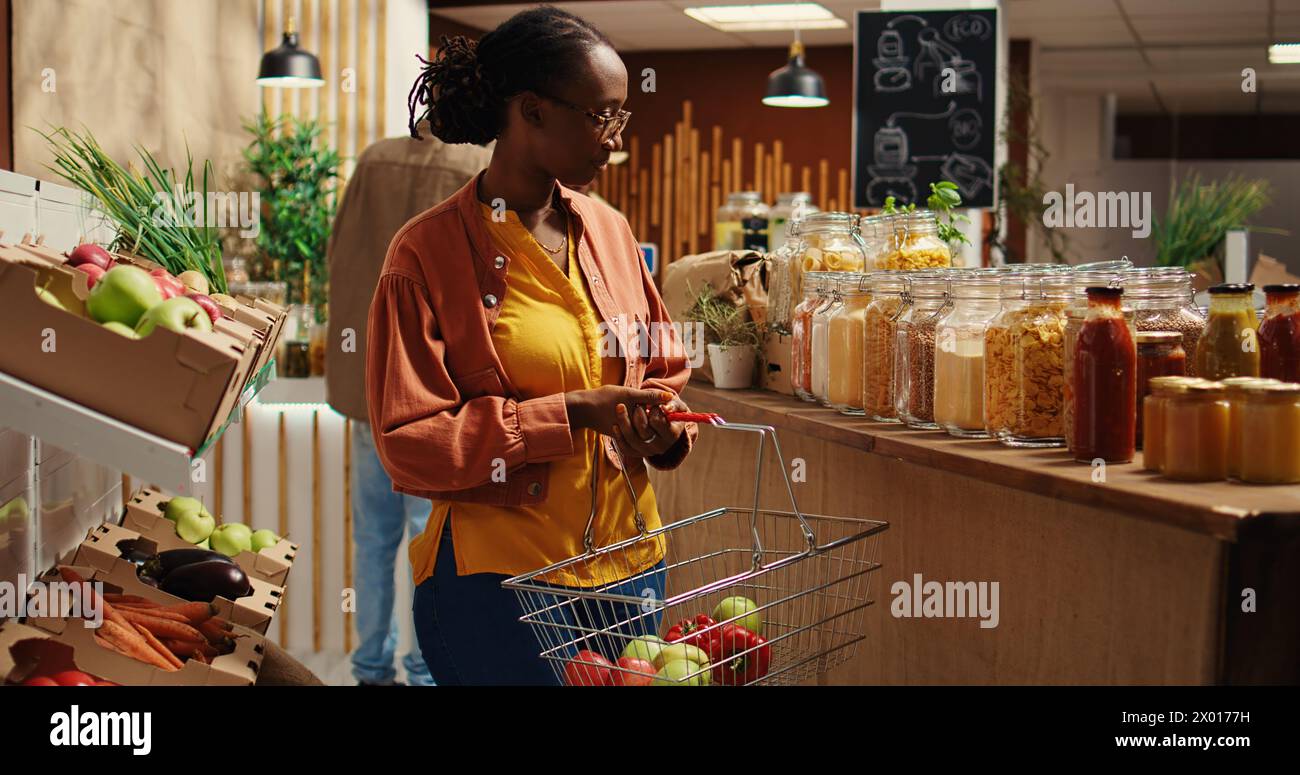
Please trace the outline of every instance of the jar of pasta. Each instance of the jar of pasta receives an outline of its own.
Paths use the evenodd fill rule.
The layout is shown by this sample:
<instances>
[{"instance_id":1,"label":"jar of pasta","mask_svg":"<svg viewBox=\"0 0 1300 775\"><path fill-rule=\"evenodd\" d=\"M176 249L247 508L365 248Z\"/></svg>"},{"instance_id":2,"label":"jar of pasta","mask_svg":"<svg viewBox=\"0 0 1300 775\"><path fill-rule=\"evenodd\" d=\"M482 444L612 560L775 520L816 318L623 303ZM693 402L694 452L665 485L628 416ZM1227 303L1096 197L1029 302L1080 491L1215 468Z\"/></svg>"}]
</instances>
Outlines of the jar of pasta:
<instances>
[{"instance_id":1,"label":"jar of pasta","mask_svg":"<svg viewBox=\"0 0 1300 775\"><path fill-rule=\"evenodd\" d=\"M812 393L816 401L824 405L829 405L829 367L830 363L829 326L830 319L837 313L843 302L840 281L841 273L829 273L826 279L827 301L814 312L812 319L812 348L811 353Z\"/></svg>"},{"instance_id":2,"label":"jar of pasta","mask_svg":"<svg viewBox=\"0 0 1300 775\"><path fill-rule=\"evenodd\" d=\"M767 220L770 208L762 201L760 191L737 191L730 194L727 200L718 210L715 217L714 250L741 250L743 246L743 232L746 219L758 217Z\"/></svg>"},{"instance_id":3,"label":"jar of pasta","mask_svg":"<svg viewBox=\"0 0 1300 775\"><path fill-rule=\"evenodd\" d=\"M1229 407L1222 384L1202 379L1174 384L1164 404L1163 417L1164 445L1161 472L1165 477L1185 481L1217 481L1227 478Z\"/></svg>"},{"instance_id":4,"label":"jar of pasta","mask_svg":"<svg viewBox=\"0 0 1300 775\"><path fill-rule=\"evenodd\" d=\"M1225 397L1229 405L1228 442L1228 457L1227 468L1229 478L1240 478L1243 459L1254 453L1251 445L1243 442L1241 415L1242 408L1247 401L1246 388L1256 384L1278 384L1278 380L1252 377L1231 377L1221 381L1225 391Z\"/></svg>"},{"instance_id":5,"label":"jar of pasta","mask_svg":"<svg viewBox=\"0 0 1300 775\"><path fill-rule=\"evenodd\" d=\"M1240 436L1244 454L1240 461L1240 479L1245 482L1264 484L1289 484L1300 483L1300 383L1266 382L1261 380L1245 387L1245 400L1240 409Z\"/></svg>"},{"instance_id":6,"label":"jar of pasta","mask_svg":"<svg viewBox=\"0 0 1300 775\"><path fill-rule=\"evenodd\" d=\"M829 344L829 406L845 414L859 416L864 414L863 367L863 349L865 341L865 325L866 309L871 299L869 276L863 273L844 273L839 279L842 304L829 320L828 328Z\"/></svg>"},{"instance_id":7,"label":"jar of pasta","mask_svg":"<svg viewBox=\"0 0 1300 775\"><path fill-rule=\"evenodd\" d=\"M897 318L903 308L907 281L905 273L896 271L878 271L871 274L872 298L866 312L864 354L864 408L868 416L879 422L898 422L894 399L894 356Z\"/></svg>"},{"instance_id":8,"label":"jar of pasta","mask_svg":"<svg viewBox=\"0 0 1300 775\"><path fill-rule=\"evenodd\" d=\"M1010 273L1001 279L1001 308L985 332L986 361L985 396L986 429L1006 445L1021 447L1055 447L1064 445L1063 413L1064 397L1064 343L1065 311L1071 295L1069 274L1051 272Z\"/></svg>"},{"instance_id":9,"label":"jar of pasta","mask_svg":"<svg viewBox=\"0 0 1300 775\"><path fill-rule=\"evenodd\" d=\"M803 219L800 226L800 250L803 271L868 271L873 268L868 264L866 247L857 229L857 218L855 214L840 212L817 212Z\"/></svg>"},{"instance_id":10,"label":"jar of pasta","mask_svg":"<svg viewBox=\"0 0 1300 775\"><path fill-rule=\"evenodd\" d=\"M1193 301L1192 275L1181 267L1132 268L1124 272L1122 280L1125 288L1126 303L1135 310L1135 325L1138 331L1173 331L1181 334L1183 348L1188 358L1186 374L1196 377L1195 362L1198 345L1206 326L1206 320Z\"/></svg>"},{"instance_id":11,"label":"jar of pasta","mask_svg":"<svg viewBox=\"0 0 1300 775\"><path fill-rule=\"evenodd\" d=\"M953 436L979 438L987 437L984 420L985 328L999 310L998 277L994 270L953 270L949 276L949 294L952 304L937 323L934 377L934 420L942 428Z\"/></svg>"},{"instance_id":12,"label":"jar of pasta","mask_svg":"<svg viewBox=\"0 0 1300 775\"><path fill-rule=\"evenodd\" d=\"M1183 335L1174 331L1142 331L1136 333L1137 353L1137 365L1136 404L1138 408L1135 445L1141 449L1144 442L1144 418L1141 409L1145 397L1149 391L1149 381L1153 378L1167 376L1185 376L1187 358L1181 343Z\"/></svg>"},{"instance_id":13,"label":"jar of pasta","mask_svg":"<svg viewBox=\"0 0 1300 775\"><path fill-rule=\"evenodd\" d=\"M894 379L895 387L895 407L898 418L909 427L919 429L938 429L934 414L935 376L935 348L938 322L948 310L949 305L947 273L939 270L913 272L909 279L907 294L909 302L896 322Z\"/></svg>"},{"instance_id":14,"label":"jar of pasta","mask_svg":"<svg viewBox=\"0 0 1300 775\"><path fill-rule=\"evenodd\" d=\"M1165 439L1164 430L1164 409L1167 399L1174 391L1174 386L1192 380L1186 377L1168 376L1152 378L1149 383L1149 393L1144 397L1141 409L1146 436L1143 452L1143 469L1159 473L1163 464Z\"/></svg>"},{"instance_id":15,"label":"jar of pasta","mask_svg":"<svg viewBox=\"0 0 1300 775\"><path fill-rule=\"evenodd\" d=\"M1259 325L1258 334L1260 349L1260 370L1261 376L1289 382L1300 382L1300 284L1270 284L1263 287L1266 297L1266 307L1263 321Z\"/></svg>"},{"instance_id":16,"label":"jar of pasta","mask_svg":"<svg viewBox=\"0 0 1300 775\"><path fill-rule=\"evenodd\" d=\"M935 213L929 210L918 210L913 212L900 214L895 217L892 230L894 242L886 257L882 268L891 269L914 270L932 268L952 267L952 256L950 246L939 237L938 221Z\"/></svg>"},{"instance_id":17,"label":"jar of pasta","mask_svg":"<svg viewBox=\"0 0 1300 775\"><path fill-rule=\"evenodd\" d=\"M1210 301L1208 321L1204 334L1198 344L1196 358L1196 373L1199 377L1216 380L1237 376L1260 376L1260 361L1257 333L1259 323L1253 303L1254 284L1218 284L1209 289Z\"/></svg>"},{"instance_id":18,"label":"jar of pasta","mask_svg":"<svg viewBox=\"0 0 1300 775\"><path fill-rule=\"evenodd\" d=\"M791 378L795 395L806 401L813 401L811 360L812 346L812 322L815 311L830 301L824 273L810 273L805 281L803 298L792 314L792 337Z\"/></svg>"}]
</instances>

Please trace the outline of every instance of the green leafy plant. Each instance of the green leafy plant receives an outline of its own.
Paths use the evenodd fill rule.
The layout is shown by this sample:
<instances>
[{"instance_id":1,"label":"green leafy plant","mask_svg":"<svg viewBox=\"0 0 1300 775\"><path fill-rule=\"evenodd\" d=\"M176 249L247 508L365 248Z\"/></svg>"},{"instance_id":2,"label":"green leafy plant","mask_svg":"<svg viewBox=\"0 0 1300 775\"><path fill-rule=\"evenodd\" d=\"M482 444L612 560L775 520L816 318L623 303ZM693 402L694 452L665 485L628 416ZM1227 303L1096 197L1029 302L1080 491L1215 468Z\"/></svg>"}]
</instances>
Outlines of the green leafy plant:
<instances>
[{"instance_id":1,"label":"green leafy plant","mask_svg":"<svg viewBox=\"0 0 1300 775\"><path fill-rule=\"evenodd\" d=\"M199 271L206 277L212 290L223 293L227 291L218 232L212 224L215 213L209 213L210 184L214 176L210 162L204 161L200 180L196 180L192 156L187 147L184 177L169 169L164 169L146 149L135 146L146 174L124 167L107 154L88 130L79 135L59 126L46 133L36 130L49 144L54 160L47 168L94 196L101 209L114 224L116 233L111 249L140 256L162 266L174 275L189 270Z\"/></svg>"},{"instance_id":2,"label":"green leafy plant","mask_svg":"<svg viewBox=\"0 0 1300 775\"><path fill-rule=\"evenodd\" d=\"M723 349L739 346L757 346L761 343L763 334L762 326L750 319L747 309L742 305L738 306L717 296L711 288L706 287L696 292L693 288L688 290L694 294L694 301L685 316L687 320L703 323L707 342L719 345Z\"/></svg>"},{"instance_id":3,"label":"green leafy plant","mask_svg":"<svg viewBox=\"0 0 1300 775\"><path fill-rule=\"evenodd\" d=\"M327 271L325 251L331 225L336 209L336 187L341 159L338 153L321 142L322 125L314 121L305 121L286 115L273 119L263 114L243 125L254 138L243 153L247 168L258 180L264 212L257 245L272 266L271 277L287 283L290 299L313 304L319 321L325 318ZM304 287L304 277L309 278L308 287Z\"/></svg>"},{"instance_id":4,"label":"green leafy plant","mask_svg":"<svg viewBox=\"0 0 1300 775\"><path fill-rule=\"evenodd\" d=\"M970 223L967 216L952 211L961 206L962 201L957 185L953 182L944 180L930 185L931 192L927 199L927 208L936 214L938 225L938 236L944 242L950 244L970 244L966 236L954 224L960 222ZM915 203L909 203L906 207L898 208L894 196L887 196L882 211L886 215L913 212L917 209Z\"/></svg>"},{"instance_id":5,"label":"green leafy plant","mask_svg":"<svg viewBox=\"0 0 1300 775\"><path fill-rule=\"evenodd\" d=\"M1220 182L1204 183L1198 173L1191 173L1173 190L1165 218L1153 221L1152 234L1156 247L1158 264L1165 266L1185 266L1214 256L1229 230L1241 228L1275 232L1279 230L1248 226L1248 221L1271 202L1271 188L1266 179L1249 180L1233 173Z\"/></svg>"}]
</instances>

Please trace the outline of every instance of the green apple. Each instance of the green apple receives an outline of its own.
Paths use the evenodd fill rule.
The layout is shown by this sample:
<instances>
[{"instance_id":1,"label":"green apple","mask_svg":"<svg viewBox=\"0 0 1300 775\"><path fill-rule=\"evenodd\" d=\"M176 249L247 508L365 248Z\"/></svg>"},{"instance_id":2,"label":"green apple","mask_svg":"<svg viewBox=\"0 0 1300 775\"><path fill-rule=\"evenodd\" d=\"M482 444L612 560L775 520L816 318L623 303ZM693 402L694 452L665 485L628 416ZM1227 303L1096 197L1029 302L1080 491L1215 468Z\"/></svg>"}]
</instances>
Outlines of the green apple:
<instances>
[{"instance_id":1,"label":"green apple","mask_svg":"<svg viewBox=\"0 0 1300 775\"><path fill-rule=\"evenodd\" d=\"M0 506L0 532L9 531L21 531L27 527L29 512L28 506L23 496L16 496Z\"/></svg>"},{"instance_id":2,"label":"green apple","mask_svg":"<svg viewBox=\"0 0 1300 775\"><path fill-rule=\"evenodd\" d=\"M187 542L196 544L208 538L215 528L215 520L198 499L184 496L177 496L168 501L164 509L164 516L175 524L177 535Z\"/></svg>"},{"instance_id":3,"label":"green apple","mask_svg":"<svg viewBox=\"0 0 1300 775\"><path fill-rule=\"evenodd\" d=\"M139 337L132 328L122 323L115 321L104 323L102 327L113 332L129 339L139 339Z\"/></svg>"},{"instance_id":4,"label":"green apple","mask_svg":"<svg viewBox=\"0 0 1300 775\"><path fill-rule=\"evenodd\" d=\"M684 643L674 643L661 649L654 659L653 664L657 669L661 669L670 662L681 660L688 660L703 665L709 665L708 655L700 648Z\"/></svg>"},{"instance_id":5,"label":"green apple","mask_svg":"<svg viewBox=\"0 0 1300 775\"><path fill-rule=\"evenodd\" d=\"M210 539L211 549L232 558L243 551L251 551L252 547L251 541L252 531L245 525L241 523L228 523L222 525L212 532Z\"/></svg>"},{"instance_id":6,"label":"green apple","mask_svg":"<svg viewBox=\"0 0 1300 775\"><path fill-rule=\"evenodd\" d=\"M212 331L212 322L206 311L193 300L182 296L178 296L166 300L148 309L140 318L135 328L136 333L142 337L147 336L160 326L178 333L183 333L188 330Z\"/></svg>"},{"instance_id":7,"label":"green apple","mask_svg":"<svg viewBox=\"0 0 1300 775\"><path fill-rule=\"evenodd\" d=\"M758 607L757 603L743 596L733 596L725 599L718 604L713 611L712 617L717 623L735 619L734 623L756 634L762 634L763 622L761 612L757 611Z\"/></svg>"},{"instance_id":8,"label":"green apple","mask_svg":"<svg viewBox=\"0 0 1300 775\"><path fill-rule=\"evenodd\" d=\"M702 686L711 685L712 681L711 673L707 663L701 664L691 660L683 659L675 659L664 665L656 674L650 685L655 686Z\"/></svg>"},{"instance_id":9,"label":"green apple","mask_svg":"<svg viewBox=\"0 0 1300 775\"><path fill-rule=\"evenodd\" d=\"M265 548L269 548L275 546L281 538L272 531L268 529L260 529L251 533L251 551L258 552Z\"/></svg>"},{"instance_id":10,"label":"green apple","mask_svg":"<svg viewBox=\"0 0 1300 775\"><path fill-rule=\"evenodd\" d=\"M620 656L628 658L642 659L653 664L662 649L667 646L667 642L654 635L639 637L628 642Z\"/></svg>"},{"instance_id":11,"label":"green apple","mask_svg":"<svg viewBox=\"0 0 1300 775\"><path fill-rule=\"evenodd\" d=\"M196 544L196 547L207 550L211 550L210 541L209 537L204 539L204 540Z\"/></svg>"},{"instance_id":12,"label":"green apple","mask_svg":"<svg viewBox=\"0 0 1300 775\"><path fill-rule=\"evenodd\" d=\"M67 311L63 304L52 292L45 288L37 288L36 294L40 300L59 309Z\"/></svg>"},{"instance_id":13,"label":"green apple","mask_svg":"<svg viewBox=\"0 0 1300 775\"><path fill-rule=\"evenodd\" d=\"M114 321L134 329L146 311L162 302L162 295L152 277L140 267L120 264L109 270L95 285L91 290L86 302L87 310L91 318L101 323Z\"/></svg>"}]
</instances>

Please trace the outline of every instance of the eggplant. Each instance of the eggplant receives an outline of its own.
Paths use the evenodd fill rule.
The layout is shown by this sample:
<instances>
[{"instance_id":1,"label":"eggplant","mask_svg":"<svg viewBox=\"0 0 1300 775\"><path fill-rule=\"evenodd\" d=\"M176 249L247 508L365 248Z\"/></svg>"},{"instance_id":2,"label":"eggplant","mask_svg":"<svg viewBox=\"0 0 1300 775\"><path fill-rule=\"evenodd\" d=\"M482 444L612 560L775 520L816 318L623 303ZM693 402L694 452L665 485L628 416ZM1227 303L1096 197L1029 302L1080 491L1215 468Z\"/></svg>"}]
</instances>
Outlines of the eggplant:
<instances>
[{"instance_id":1,"label":"eggplant","mask_svg":"<svg viewBox=\"0 0 1300 775\"><path fill-rule=\"evenodd\" d=\"M190 601L209 602L219 596L231 600L252 594L252 586L245 572L236 563L208 560L176 568L161 580L159 587L162 591Z\"/></svg>"},{"instance_id":2,"label":"eggplant","mask_svg":"<svg viewBox=\"0 0 1300 775\"><path fill-rule=\"evenodd\" d=\"M193 564L210 561L219 561L234 565L234 560L218 552L198 548L163 551L146 560L141 567L140 572L160 580L164 579L177 569Z\"/></svg>"},{"instance_id":3,"label":"eggplant","mask_svg":"<svg viewBox=\"0 0 1300 775\"><path fill-rule=\"evenodd\" d=\"M138 566L149 560L153 554L137 548L138 539L124 539L118 542L117 546L120 556L133 564Z\"/></svg>"}]
</instances>

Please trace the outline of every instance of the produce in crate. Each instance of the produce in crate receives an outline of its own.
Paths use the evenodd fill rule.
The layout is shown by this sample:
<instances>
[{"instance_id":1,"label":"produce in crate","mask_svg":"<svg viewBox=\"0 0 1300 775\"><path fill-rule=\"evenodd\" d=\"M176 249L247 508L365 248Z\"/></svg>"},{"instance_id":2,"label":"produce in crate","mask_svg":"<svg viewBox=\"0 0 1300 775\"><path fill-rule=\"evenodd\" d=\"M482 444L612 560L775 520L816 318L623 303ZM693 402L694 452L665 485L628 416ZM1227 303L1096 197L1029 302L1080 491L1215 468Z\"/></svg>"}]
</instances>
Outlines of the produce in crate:
<instances>
[{"instance_id":1,"label":"produce in crate","mask_svg":"<svg viewBox=\"0 0 1300 775\"><path fill-rule=\"evenodd\" d=\"M78 271L87 275L87 285L88 289L93 289L96 283L106 275L108 271L96 264L90 263L86 263L73 267Z\"/></svg>"},{"instance_id":2,"label":"produce in crate","mask_svg":"<svg viewBox=\"0 0 1300 775\"><path fill-rule=\"evenodd\" d=\"M268 529L261 529L254 531L251 535L251 551L255 552L259 552L263 549L275 546L281 539L277 534Z\"/></svg>"},{"instance_id":3,"label":"produce in crate","mask_svg":"<svg viewBox=\"0 0 1300 775\"><path fill-rule=\"evenodd\" d=\"M97 282L87 298L86 307L91 318L100 323L113 321L134 328L146 312L163 301L162 294L148 273L138 267L127 265L118 265L113 267Z\"/></svg>"},{"instance_id":4,"label":"produce in crate","mask_svg":"<svg viewBox=\"0 0 1300 775\"><path fill-rule=\"evenodd\" d=\"M720 685L737 686L749 684L767 675L770 665L771 653L770 646L763 637L743 627L731 624L725 626L709 640L707 649L712 666L712 679Z\"/></svg>"},{"instance_id":5,"label":"produce in crate","mask_svg":"<svg viewBox=\"0 0 1300 775\"><path fill-rule=\"evenodd\" d=\"M140 339L139 335L131 328L121 323L115 321L102 324L102 327L113 332L129 339Z\"/></svg>"},{"instance_id":6,"label":"produce in crate","mask_svg":"<svg viewBox=\"0 0 1300 775\"><path fill-rule=\"evenodd\" d=\"M200 306L208 315L212 323L215 323L223 317L223 314L215 301L208 296L197 292L188 292L185 296Z\"/></svg>"},{"instance_id":7,"label":"produce in crate","mask_svg":"<svg viewBox=\"0 0 1300 775\"><path fill-rule=\"evenodd\" d=\"M183 283L164 269L162 268L156 268L148 272L163 295L164 300L184 295L187 289Z\"/></svg>"},{"instance_id":8,"label":"produce in crate","mask_svg":"<svg viewBox=\"0 0 1300 775\"><path fill-rule=\"evenodd\" d=\"M233 557L244 551L252 551L252 532L249 527L241 523L225 523L215 530L210 537L211 545L214 550L229 557Z\"/></svg>"},{"instance_id":9,"label":"produce in crate","mask_svg":"<svg viewBox=\"0 0 1300 775\"><path fill-rule=\"evenodd\" d=\"M207 312L194 300L181 296L168 299L150 308L141 316L135 329L137 334L142 337L148 336L159 326L182 334L189 330L212 331L212 321Z\"/></svg>"},{"instance_id":10,"label":"produce in crate","mask_svg":"<svg viewBox=\"0 0 1300 775\"><path fill-rule=\"evenodd\" d=\"M212 559L183 566L169 573L159 581L159 587L162 591L190 601L210 602L218 597L232 600L253 594L252 586L246 574L237 564L224 560Z\"/></svg>"},{"instance_id":11,"label":"produce in crate","mask_svg":"<svg viewBox=\"0 0 1300 775\"><path fill-rule=\"evenodd\" d=\"M644 659L621 657L616 664L617 668L610 671L610 686L648 686L653 682L656 672L652 663Z\"/></svg>"},{"instance_id":12,"label":"produce in crate","mask_svg":"<svg viewBox=\"0 0 1300 775\"><path fill-rule=\"evenodd\" d=\"M680 642L703 648L711 637L714 631L706 631L706 628L713 627L716 623L714 619L706 615L701 614L691 618L683 620L671 627L665 636L668 643Z\"/></svg>"},{"instance_id":13,"label":"produce in crate","mask_svg":"<svg viewBox=\"0 0 1300 775\"><path fill-rule=\"evenodd\" d=\"M115 686L120 685L110 681L105 681L82 671L74 670L64 670L51 674L36 673L30 676L22 682L22 686Z\"/></svg>"},{"instance_id":14,"label":"produce in crate","mask_svg":"<svg viewBox=\"0 0 1300 775\"><path fill-rule=\"evenodd\" d=\"M166 502L163 511L163 516L175 525L177 535L187 542L196 544L209 538L215 528L215 519L198 499L185 496L177 496Z\"/></svg>"},{"instance_id":15,"label":"produce in crate","mask_svg":"<svg viewBox=\"0 0 1300 775\"><path fill-rule=\"evenodd\" d=\"M210 286L206 276L199 272L194 270L187 270L178 275L176 279L186 288L187 295L191 293L202 295L207 295L210 291Z\"/></svg>"},{"instance_id":16,"label":"produce in crate","mask_svg":"<svg viewBox=\"0 0 1300 775\"><path fill-rule=\"evenodd\" d=\"M105 249L93 243L81 243L67 254L67 263L73 267L80 267L84 265L93 265L105 271L109 270L115 263L112 257Z\"/></svg>"},{"instance_id":17,"label":"produce in crate","mask_svg":"<svg viewBox=\"0 0 1300 775\"><path fill-rule=\"evenodd\" d=\"M62 302L51 292L45 288L37 288L36 294L40 300L61 310L66 310Z\"/></svg>"},{"instance_id":18,"label":"produce in crate","mask_svg":"<svg viewBox=\"0 0 1300 775\"><path fill-rule=\"evenodd\" d=\"M209 561L218 561L233 565L234 561L218 552L197 548L191 549L180 549L163 551L145 558L140 564L139 573L150 576L158 580L162 580L175 570L186 566Z\"/></svg>"}]
</instances>

